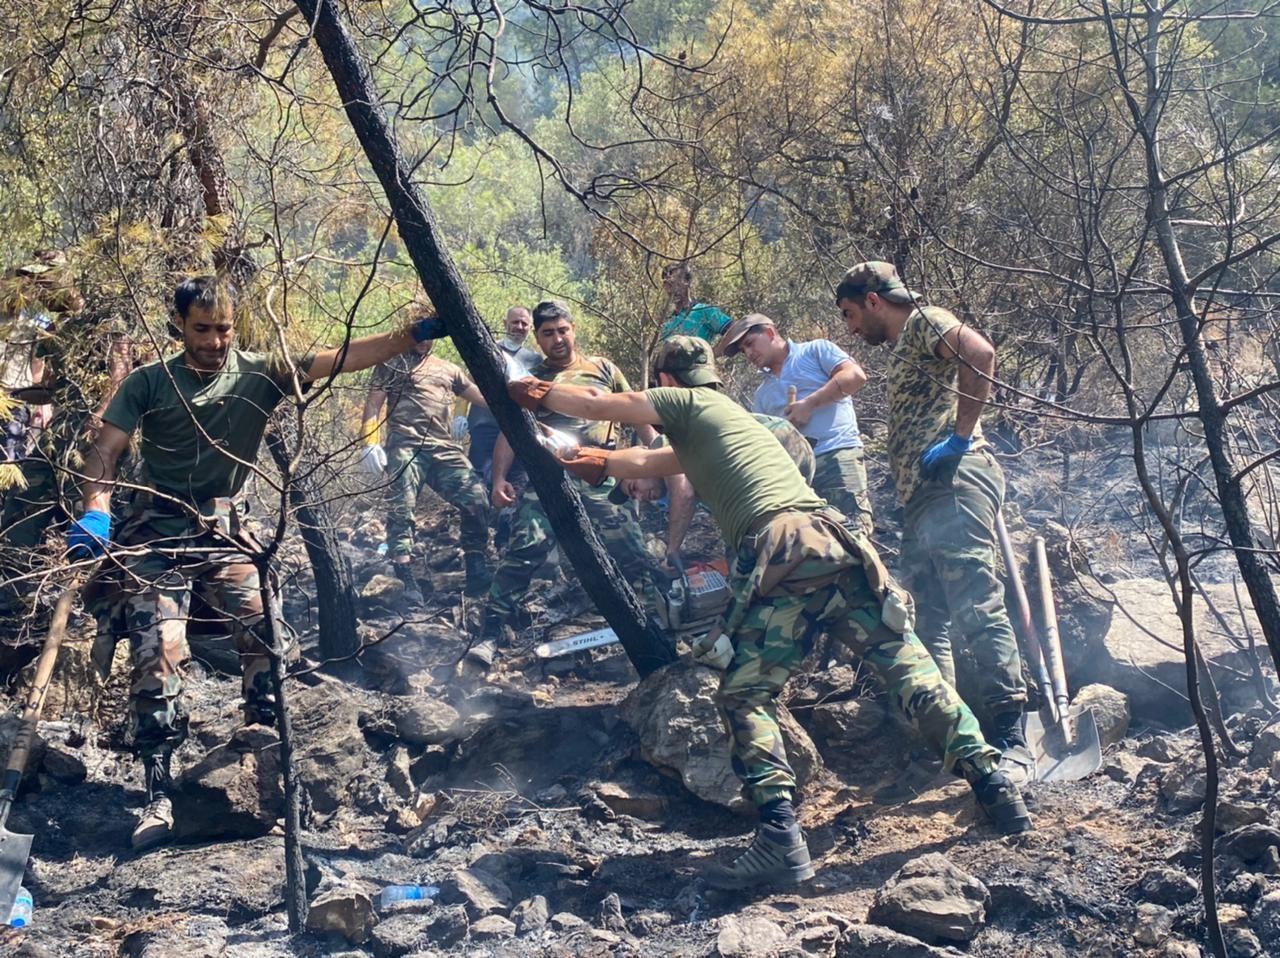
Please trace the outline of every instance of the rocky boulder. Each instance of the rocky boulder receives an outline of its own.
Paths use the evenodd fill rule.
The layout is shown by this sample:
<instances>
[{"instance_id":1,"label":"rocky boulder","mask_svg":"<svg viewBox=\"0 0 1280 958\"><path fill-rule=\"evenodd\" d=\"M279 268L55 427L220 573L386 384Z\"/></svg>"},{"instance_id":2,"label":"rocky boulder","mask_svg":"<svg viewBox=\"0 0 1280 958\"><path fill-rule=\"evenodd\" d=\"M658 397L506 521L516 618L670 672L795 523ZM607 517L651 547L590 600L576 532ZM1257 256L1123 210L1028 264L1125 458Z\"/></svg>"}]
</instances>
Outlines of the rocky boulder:
<instances>
[{"instance_id":1,"label":"rocky boulder","mask_svg":"<svg viewBox=\"0 0 1280 958\"><path fill-rule=\"evenodd\" d=\"M788 938L778 925L764 917L730 915L723 920L716 941L716 953L722 958L771 958L777 954Z\"/></svg>"},{"instance_id":2,"label":"rocky boulder","mask_svg":"<svg viewBox=\"0 0 1280 958\"><path fill-rule=\"evenodd\" d=\"M458 712L446 702L425 696L415 696L398 703L394 711L394 722L398 736L403 740L412 744L423 745L442 744L455 738L460 717Z\"/></svg>"},{"instance_id":3,"label":"rocky boulder","mask_svg":"<svg viewBox=\"0 0 1280 958\"><path fill-rule=\"evenodd\" d=\"M722 673L706 667L680 662L660 670L643 679L622 704L621 715L638 737L643 758L655 766L677 772L686 788L701 799L745 813L749 806L741 792L741 784L731 767L727 732L714 698ZM821 759L810 738L781 704L777 711L788 755L801 787L821 770Z\"/></svg>"},{"instance_id":4,"label":"rocky boulder","mask_svg":"<svg viewBox=\"0 0 1280 958\"><path fill-rule=\"evenodd\" d=\"M297 765L299 777L310 798L313 809L320 814L331 814L348 801L352 783L366 768L374 766L374 759L359 725L360 707L353 693L339 681L325 681L320 685L295 691L290 699L291 714L297 750Z\"/></svg>"},{"instance_id":5,"label":"rocky boulder","mask_svg":"<svg viewBox=\"0 0 1280 958\"><path fill-rule=\"evenodd\" d=\"M846 931L837 942L835 953L836 958L964 958L965 952L949 947L937 947L926 944L917 938L875 925L855 925Z\"/></svg>"},{"instance_id":6,"label":"rocky boulder","mask_svg":"<svg viewBox=\"0 0 1280 958\"><path fill-rule=\"evenodd\" d=\"M336 934L353 944L360 944L368 940L377 921L371 896L367 891L351 888L337 888L321 893L309 905L306 924L307 930L319 934Z\"/></svg>"},{"instance_id":7,"label":"rocky boulder","mask_svg":"<svg viewBox=\"0 0 1280 958\"><path fill-rule=\"evenodd\" d=\"M1092 711L1097 725L1101 747L1105 749L1121 741L1128 732L1130 721L1130 710L1127 695L1106 685L1092 684L1078 690L1072 703L1073 708L1080 709L1088 708Z\"/></svg>"},{"instance_id":8,"label":"rocky boulder","mask_svg":"<svg viewBox=\"0 0 1280 958\"><path fill-rule=\"evenodd\" d=\"M1072 683L1077 687L1099 682L1127 694L1133 717L1176 728L1193 720L1185 695L1185 663L1181 642L1181 626L1166 581L1154 579L1131 579L1097 587L1099 597L1114 596L1115 607L1107 629L1082 637L1085 644L1078 648L1063 635L1063 644ZM1245 653L1221 634L1222 628L1202 601L1194 605L1199 646L1207 662L1231 666L1231 672L1244 676L1251 674ZM1238 635L1244 632L1230 583L1204 585L1215 606ZM1256 635L1260 632L1246 593L1241 592L1247 616ZM1223 673L1215 670L1224 696L1234 691ZM1241 694L1254 698L1251 690L1242 688Z\"/></svg>"},{"instance_id":9,"label":"rocky boulder","mask_svg":"<svg viewBox=\"0 0 1280 958\"><path fill-rule=\"evenodd\" d=\"M980 881L957 867L941 854L931 853L915 859L903 866L876 894L868 920L929 942L969 942L985 924L990 897L988 890Z\"/></svg>"},{"instance_id":10,"label":"rocky boulder","mask_svg":"<svg viewBox=\"0 0 1280 958\"><path fill-rule=\"evenodd\" d=\"M179 841L188 841L257 837L269 833L283 813L283 796L280 774L279 741L273 730L260 726L250 726L237 731L230 741L212 748L200 761L179 776L171 793L174 815L174 834Z\"/></svg>"}]
</instances>

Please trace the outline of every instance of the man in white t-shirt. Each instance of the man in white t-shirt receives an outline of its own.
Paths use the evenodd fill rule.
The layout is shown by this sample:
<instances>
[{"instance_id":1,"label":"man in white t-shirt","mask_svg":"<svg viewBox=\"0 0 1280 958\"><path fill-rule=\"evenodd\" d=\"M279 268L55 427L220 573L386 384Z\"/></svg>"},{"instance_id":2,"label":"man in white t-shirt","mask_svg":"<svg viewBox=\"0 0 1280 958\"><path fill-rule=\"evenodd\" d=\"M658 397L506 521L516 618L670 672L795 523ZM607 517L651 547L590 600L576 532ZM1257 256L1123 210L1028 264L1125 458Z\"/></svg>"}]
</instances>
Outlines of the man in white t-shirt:
<instances>
[{"instance_id":1,"label":"man in white t-shirt","mask_svg":"<svg viewBox=\"0 0 1280 958\"><path fill-rule=\"evenodd\" d=\"M800 342L783 337L769 317L755 312L736 321L726 332L720 346L725 357L740 352L765 375L754 396L753 411L788 419L813 446L817 464L812 488L869 536L874 528L861 438L851 397L860 390L868 378L860 365L835 343L822 339Z\"/></svg>"}]
</instances>

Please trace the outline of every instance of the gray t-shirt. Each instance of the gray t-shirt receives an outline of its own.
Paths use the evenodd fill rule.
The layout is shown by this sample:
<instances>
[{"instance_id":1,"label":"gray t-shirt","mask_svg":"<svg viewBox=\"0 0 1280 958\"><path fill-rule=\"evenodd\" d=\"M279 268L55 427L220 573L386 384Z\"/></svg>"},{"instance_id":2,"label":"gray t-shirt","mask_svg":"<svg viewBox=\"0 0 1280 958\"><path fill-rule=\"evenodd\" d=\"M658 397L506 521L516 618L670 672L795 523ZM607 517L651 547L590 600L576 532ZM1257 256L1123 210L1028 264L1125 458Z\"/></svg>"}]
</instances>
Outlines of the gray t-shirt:
<instances>
[{"instance_id":1,"label":"gray t-shirt","mask_svg":"<svg viewBox=\"0 0 1280 958\"><path fill-rule=\"evenodd\" d=\"M765 371L765 381L757 388L752 410L782 418L787 402L788 388L795 385L798 399L804 399L826 384L838 367L852 361L851 357L833 342L821 339L805 342L789 341L788 355L781 368L774 372ZM862 443L852 400L845 395L836 402L821 407L814 412L810 421L799 430L814 446L815 455L820 455L840 449L861 447Z\"/></svg>"}]
</instances>

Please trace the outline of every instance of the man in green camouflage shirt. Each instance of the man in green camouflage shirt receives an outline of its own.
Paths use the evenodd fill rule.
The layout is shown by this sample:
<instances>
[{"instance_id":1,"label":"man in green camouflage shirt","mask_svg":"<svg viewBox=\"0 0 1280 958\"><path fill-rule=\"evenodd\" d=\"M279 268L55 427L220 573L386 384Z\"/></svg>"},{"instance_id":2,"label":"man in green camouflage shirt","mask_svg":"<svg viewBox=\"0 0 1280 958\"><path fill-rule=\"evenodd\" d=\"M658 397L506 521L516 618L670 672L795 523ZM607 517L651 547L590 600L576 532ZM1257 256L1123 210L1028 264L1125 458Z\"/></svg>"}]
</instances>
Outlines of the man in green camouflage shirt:
<instances>
[{"instance_id":1,"label":"man in green camouflage shirt","mask_svg":"<svg viewBox=\"0 0 1280 958\"><path fill-rule=\"evenodd\" d=\"M94 648L95 664L109 670L116 639L127 639L131 664L129 711L132 745L143 762L148 803L131 838L136 849L168 841L174 823L168 795L170 756L187 732L187 711L182 697L187 624L198 604L204 615L230 633L241 656L244 723L274 723L277 717L266 644L272 631L282 639L276 651L283 654L285 629L274 595L267 603L254 556L262 551L242 524L233 500L251 474L264 431L275 408L305 384L336 373L369 368L445 331L438 320L419 320L403 330L351 340L343 349L327 349L289 364L267 355L234 349L235 324L229 291L212 277L195 277L180 284L175 293L175 319L184 346L181 354L136 369L124 380L102 417L103 425L86 457L82 515L72 523L67 539L69 554L103 559L86 591L86 602L98 617L99 639ZM114 528L111 506L119 462L136 430L140 435L141 478L130 490L124 519Z\"/></svg>"},{"instance_id":2,"label":"man in green camouflage shirt","mask_svg":"<svg viewBox=\"0 0 1280 958\"><path fill-rule=\"evenodd\" d=\"M721 392L710 344L695 337L675 336L660 345L653 360L657 387L641 393L604 394L569 385L526 379L511 383L508 392L526 409L550 409L564 415L662 427L670 447L613 452L587 448L563 464L573 475L592 483L685 473L735 550L734 597L724 617L722 635L695 644L695 657L728 663L717 697L727 718L733 767L760 813L762 822L750 847L728 866L711 869L706 878L715 886L729 889L802 882L814 874L793 805L796 784L776 718L776 699L823 629L852 648L881 675L890 695L952 771L967 778L978 801L1001 833L1014 834L1033 827L1017 788L998 767L1000 753L985 742L975 717L942 675L911 629L908 597L889 576L869 540L808 487L790 458L762 424Z\"/></svg>"},{"instance_id":3,"label":"man in green camouflage shirt","mask_svg":"<svg viewBox=\"0 0 1280 958\"><path fill-rule=\"evenodd\" d=\"M414 604L423 598L410 571L414 543L416 503L424 483L461 513L459 542L464 554L466 596L479 597L487 591L491 580L488 559L490 517L489 500L483 481L450 433L454 397L461 397L480 407L486 405L478 388L455 363L430 355L435 340L425 340L410 351L375 367L363 413L366 446L362 457L367 469L379 475L388 470L391 478L387 533L392 559L405 586L405 598ZM377 441L384 403L390 437L386 451Z\"/></svg>"},{"instance_id":4,"label":"man in green camouflage shirt","mask_svg":"<svg viewBox=\"0 0 1280 958\"><path fill-rule=\"evenodd\" d=\"M888 372L888 447L891 471L905 509L901 576L917 602L919 633L949 683L956 683L950 630L973 652L981 685L979 691L992 742L1005 754L1007 771L1024 782L1032 766L1021 725L1026 694L1017 642L1005 608L1002 584L997 574L995 523L1004 495L1004 475L982 434L980 414L990 395L996 364L995 349L986 338L943 308L918 305L918 295L907 289L890 262L870 261L851 267L836 289L836 302L850 330L872 345L891 344Z\"/></svg>"},{"instance_id":5,"label":"man in green camouflage shirt","mask_svg":"<svg viewBox=\"0 0 1280 958\"><path fill-rule=\"evenodd\" d=\"M506 624L530 585L534 574L556 545L551 525L531 486L521 493L510 541L494 576L478 639L467 652L467 658L485 668L491 667ZM532 376L548 382L570 383L611 393L631 390L624 374L608 358L586 355L577 349L575 325L567 305L556 300L539 303L533 310L534 337L545 358L530 371ZM652 602L652 561L645 547L643 534L631 511L609 500L613 482L600 487L578 486L584 507L603 545L615 559L628 582ZM616 442L613 424L589 421L543 409L537 415L540 429L580 447L609 449ZM505 436L500 436L495 446L492 467L492 504L500 510L516 502L515 489L507 477L514 455ZM657 433L647 425L636 430L642 442L651 442Z\"/></svg>"}]
</instances>

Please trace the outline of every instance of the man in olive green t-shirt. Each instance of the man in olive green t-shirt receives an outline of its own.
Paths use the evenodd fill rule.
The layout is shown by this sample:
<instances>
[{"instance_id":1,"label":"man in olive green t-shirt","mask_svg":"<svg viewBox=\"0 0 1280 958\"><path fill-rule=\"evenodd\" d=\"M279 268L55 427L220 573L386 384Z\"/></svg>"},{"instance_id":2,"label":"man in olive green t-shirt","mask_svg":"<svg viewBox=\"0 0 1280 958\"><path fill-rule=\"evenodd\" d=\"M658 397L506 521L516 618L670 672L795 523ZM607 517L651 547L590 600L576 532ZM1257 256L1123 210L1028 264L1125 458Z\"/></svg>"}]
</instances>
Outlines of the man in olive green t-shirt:
<instances>
[{"instance_id":1,"label":"man in olive green t-shirt","mask_svg":"<svg viewBox=\"0 0 1280 958\"><path fill-rule=\"evenodd\" d=\"M439 320L422 320L400 331L352 340L344 350L325 350L289 366L265 355L237 350L230 293L211 276L184 281L175 292L176 319L184 347L182 354L137 369L125 379L102 416L103 424L85 460L84 514L73 523L66 542L72 556L106 557L86 591L100 625L93 655L100 668L109 669L116 639L128 637L131 662L130 727L133 746L143 761L149 802L131 839L135 848L150 847L168 840L174 822L167 792L171 751L185 738L187 718L182 696L182 672L188 653L185 630L195 592L214 621L230 632L242 659L245 724L276 722L265 643L268 630L257 567L248 559L256 546L242 529L231 501L251 474L263 433L274 408L305 384L337 372L366 369L444 332ZM140 432L141 481L115 534L110 509L118 463L135 431Z\"/></svg>"},{"instance_id":2,"label":"man in olive green t-shirt","mask_svg":"<svg viewBox=\"0 0 1280 958\"><path fill-rule=\"evenodd\" d=\"M844 517L815 495L771 432L720 391L710 344L695 337L675 336L659 346L654 361L656 389L613 395L525 378L509 384L510 395L523 406L590 419L663 427L671 446L659 449L632 448L619 452L583 448L564 466L587 483L685 473L737 554L734 570L734 597L722 623L733 652L717 695L730 727L732 764L762 816L752 845L728 866L712 869L707 881L724 888L804 881L814 873L793 805L796 784L776 719L776 697L804 658L821 628L849 645L881 674L890 694L953 771L968 779L980 804L1000 831L1010 835L1032 827L1019 791L998 768L1000 754L984 741L975 717L945 680L911 628L908 598L890 577L865 535L844 526ZM694 652L717 652L711 637Z\"/></svg>"}]
</instances>

